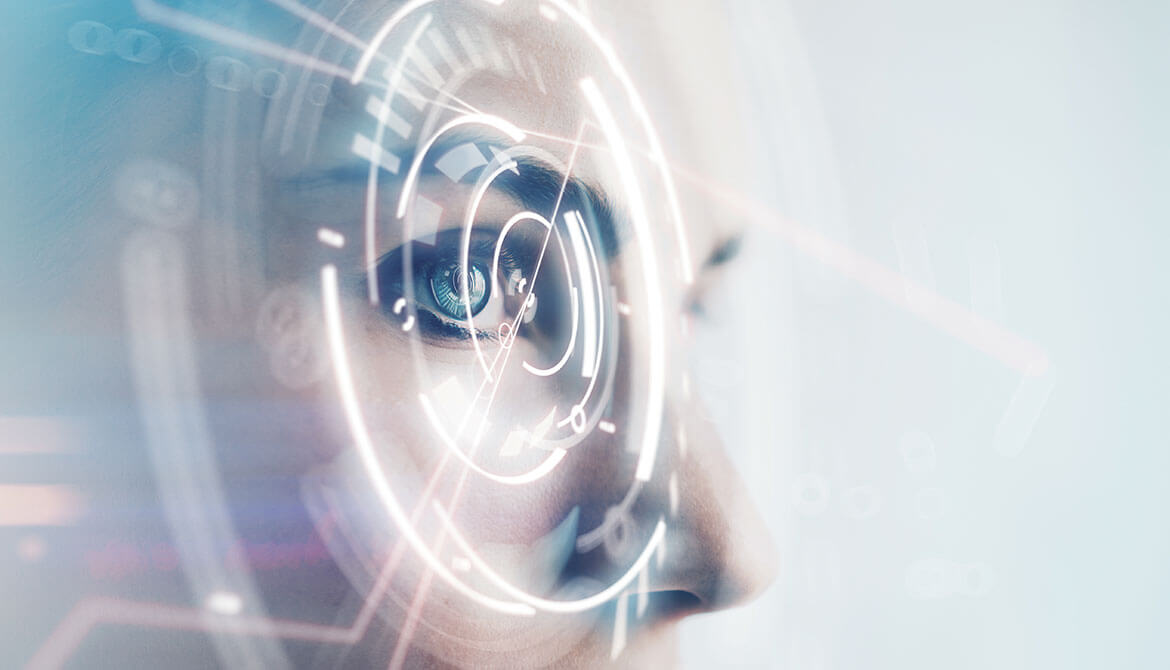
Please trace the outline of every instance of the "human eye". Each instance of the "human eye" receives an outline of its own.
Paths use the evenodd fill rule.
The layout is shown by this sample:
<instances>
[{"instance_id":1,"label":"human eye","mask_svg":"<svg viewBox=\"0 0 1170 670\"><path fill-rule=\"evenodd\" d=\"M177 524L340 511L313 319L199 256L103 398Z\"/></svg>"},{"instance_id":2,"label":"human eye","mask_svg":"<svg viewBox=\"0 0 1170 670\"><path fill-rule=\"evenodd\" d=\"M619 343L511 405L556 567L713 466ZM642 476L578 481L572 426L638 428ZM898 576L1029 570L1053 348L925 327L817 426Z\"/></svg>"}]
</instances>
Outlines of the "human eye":
<instances>
[{"instance_id":1,"label":"human eye","mask_svg":"<svg viewBox=\"0 0 1170 670\"><path fill-rule=\"evenodd\" d=\"M378 259L375 270L379 310L388 323L398 324L401 330L408 333L413 330L432 343L460 343L471 339L473 331L477 338L492 340L498 338L499 326L506 318L506 280L518 263L513 253L504 253L494 274L491 245L484 235L477 235L469 241L466 257L463 252L460 231L450 230L437 234L432 244L421 240L411 240L384 254ZM354 281L354 286L362 286L363 282Z\"/></svg>"},{"instance_id":2,"label":"human eye","mask_svg":"<svg viewBox=\"0 0 1170 670\"><path fill-rule=\"evenodd\" d=\"M430 345L460 347L474 340L506 344L519 334L530 340L547 339L559 329L559 300L544 285L561 272L555 259L541 258L540 249L524 234L512 234L502 240L498 229L481 226L465 237L462 230L455 229L438 232L433 240L411 240L384 254L376 263L376 281L380 298L378 308L384 320L407 333L414 331ZM538 271L543 276L540 287L533 288L533 279Z\"/></svg>"},{"instance_id":3,"label":"human eye","mask_svg":"<svg viewBox=\"0 0 1170 670\"><path fill-rule=\"evenodd\" d=\"M480 314L487 305L493 293L491 285L487 278L489 271L483 262L477 260L469 262L466 268L456 259L446 257L439 262L429 264L420 278L430 291L430 296L436 309L443 317L459 320Z\"/></svg>"},{"instance_id":4,"label":"human eye","mask_svg":"<svg viewBox=\"0 0 1170 670\"><path fill-rule=\"evenodd\" d=\"M730 236L718 242L709 253L703 263L693 286L685 293L682 308L683 313L700 321L712 321L712 311L717 309L721 300L725 299L727 294L724 290L728 283L728 274L735 266L743 246L743 233Z\"/></svg>"}]
</instances>

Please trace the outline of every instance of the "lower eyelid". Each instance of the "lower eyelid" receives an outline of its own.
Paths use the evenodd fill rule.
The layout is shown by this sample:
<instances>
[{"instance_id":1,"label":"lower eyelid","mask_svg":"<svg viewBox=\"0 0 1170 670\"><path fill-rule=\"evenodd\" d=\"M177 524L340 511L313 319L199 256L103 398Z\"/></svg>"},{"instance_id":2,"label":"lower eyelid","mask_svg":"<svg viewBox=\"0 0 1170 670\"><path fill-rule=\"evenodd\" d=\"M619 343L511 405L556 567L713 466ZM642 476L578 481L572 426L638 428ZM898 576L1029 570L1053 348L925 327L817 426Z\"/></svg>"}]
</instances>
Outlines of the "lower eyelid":
<instances>
[{"instance_id":1,"label":"lower eyelid","mask_svg":"<svg viewBox=\"0 0 1170 670\"><path fill-rule=\"evenodd\" d=\"M418 322L421 329L437 336L464 341L471 339L471 331L460 323L445 319L435 314L427 308L416 303L415 308L418 315ZM498 341L499 337L498 333L493 330L486 330L475 329L475 336L478 340L493 342Z\"/></svg>"},{"instance_id":2,"label":"lower eyelid","mask_svg":"<svg viewBox=\"0 0 1170 670\"><path fill-rule=\"evenodd\" d=\"M418 316L418 326L421 332L438 337L463 341L471 339L470 331L458 325L442 319L424 307L415 305Z\"/></svg>"}]
</instances>

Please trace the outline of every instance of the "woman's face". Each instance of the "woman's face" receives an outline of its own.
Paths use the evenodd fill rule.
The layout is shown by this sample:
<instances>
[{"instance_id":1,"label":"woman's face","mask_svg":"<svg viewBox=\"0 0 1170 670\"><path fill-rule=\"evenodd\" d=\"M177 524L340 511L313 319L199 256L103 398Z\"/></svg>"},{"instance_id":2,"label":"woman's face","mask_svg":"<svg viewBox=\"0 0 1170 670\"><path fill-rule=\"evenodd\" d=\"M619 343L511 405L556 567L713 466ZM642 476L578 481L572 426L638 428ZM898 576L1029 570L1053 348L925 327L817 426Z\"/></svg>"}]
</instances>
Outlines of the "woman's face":
<instances>
[{"instance_id":1,"label":"woman's face","mask_svg":"<svg viewBox=\"0 0 1170 670\"><path fill-rule=\"evenodd\" d=\"M557 3L433 2L405 8L360 1L324 4L285 49L311 58L272 65L252 104L222 90L234 75L227 65L197 84L172 78L140 94L140 109L172 108L169 120L127 124L136 159L160 160L197 179L204 204L188 264L212 289L191 295L208 418L228 490L248 487L257 467L296 484L297 502L362 606L392 635L358 635L350 661L427 666L662 665L673 659L673 625L684 616L742 603L769 583L774 567L771 544L690 387L683 360L689 316L739 233L681 210L668 161L672 147L659 145L653 114L602 37L571 7ZM246 282L216 299L218 273L241 266ZM278 611L284 585L267 581L260 589ZM215 318L232 299L243 319ZM240 520L236 533L263 532ZM260 457L240 452L259 444Z\"/></svg>"}]
</instances>

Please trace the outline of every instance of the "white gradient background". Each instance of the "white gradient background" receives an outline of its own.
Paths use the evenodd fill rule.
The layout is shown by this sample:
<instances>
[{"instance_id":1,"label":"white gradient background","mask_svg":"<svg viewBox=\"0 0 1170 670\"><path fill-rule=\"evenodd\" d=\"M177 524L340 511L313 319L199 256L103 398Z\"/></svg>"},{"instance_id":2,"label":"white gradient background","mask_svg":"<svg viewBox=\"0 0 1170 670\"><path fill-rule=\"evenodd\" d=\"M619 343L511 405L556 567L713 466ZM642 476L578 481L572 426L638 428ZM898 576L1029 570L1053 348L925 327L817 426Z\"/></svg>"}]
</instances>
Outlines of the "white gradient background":
<instances>
[{"instance_id":1,"label":"white gradient background","mask_svg":"<svg viewBox=\"0 0 1170 670\"><path fill-rule=\"evenodd\" d=\"M782 579L752 607L683 624L685 667L868 668L1170 668L1164 637L1170 614L1170 496L1164 481L1170 468L1166 433L1167 359L1166 185L1170 6L1161 3L1017 2L943 3L916 1L861 3L802 1L728 3L731 36L740 49L740 94L757 115L756 179L746 169L736 185L762 204L890 268L922 279L922 267L901 266L895 239L909 231L926 245L934 289L951 300L971 307L973 285L993 278L988 249L999 249L999 300L973 299L982 313L1049 352L1051 395L1035 417L1034 429L1015 458L995 451L992 438L1022 376L810 259L762 226L723 298L721 325L702 330L711 345L696 352L697 366L710 368L720 349L753 352L756 361L730 370L749 390L742 404L730 405L716 383L707 385L715 413L726 425L735 456L782 543ZM925 558L984 565L995 578L984 596L916 597L906 580L909 566ZM926 433L935 444L936 464L929 472L910 472L898 444L911 430ZM872 485L882 496L879 512L867 519L850 518L842 509L842 492L857 485ZM803 511L792 503L795 481L807 472L824 479L830 492L823 510ZM923 489L940 489L946 503L939 518L922 519L916 498Z\"/></svg>"}]
</instances>

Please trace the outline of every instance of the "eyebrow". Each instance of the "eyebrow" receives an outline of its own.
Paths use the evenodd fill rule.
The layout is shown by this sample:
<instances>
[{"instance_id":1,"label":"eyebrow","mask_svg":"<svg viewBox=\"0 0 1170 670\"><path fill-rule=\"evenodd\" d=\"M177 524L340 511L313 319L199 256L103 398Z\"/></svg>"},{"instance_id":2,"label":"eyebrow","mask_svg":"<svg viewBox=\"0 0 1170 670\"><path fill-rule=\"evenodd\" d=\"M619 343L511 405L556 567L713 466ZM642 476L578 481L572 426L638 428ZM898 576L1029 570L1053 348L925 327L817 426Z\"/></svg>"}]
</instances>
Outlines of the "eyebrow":
<instances>
[{"instance_id":1,"label":"eyebrow","mask_svg":"<svg viewBox=\"0 0 1170 670\"><path fill-rule=\"evenodd\" d=\"M718 244L708 255L701 265L702 269L713 269L728 264L741 254L744 237L744 232L737 232L720 240Z\"/></svg>"},{"instance_id":2,"label":"eyebrow","mask_svg":"<svg viewBox=\"0 0 1170 670\"><path fill-rule=\"evenodd\" d=\"M497 179L496 184L500 189L531 210L552 215L555 207L558 215L576 209L580 211L584 219L593 223L600 239L602 250L610 259L617 254L627 233L625 221L612 201L605 193L582 180L571 176L567 179L562 173L543 163L526 157L515 158L520 174L506 173Z\"/></svg>"}]
</instances>

